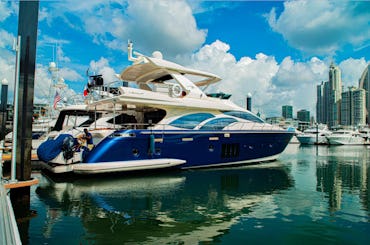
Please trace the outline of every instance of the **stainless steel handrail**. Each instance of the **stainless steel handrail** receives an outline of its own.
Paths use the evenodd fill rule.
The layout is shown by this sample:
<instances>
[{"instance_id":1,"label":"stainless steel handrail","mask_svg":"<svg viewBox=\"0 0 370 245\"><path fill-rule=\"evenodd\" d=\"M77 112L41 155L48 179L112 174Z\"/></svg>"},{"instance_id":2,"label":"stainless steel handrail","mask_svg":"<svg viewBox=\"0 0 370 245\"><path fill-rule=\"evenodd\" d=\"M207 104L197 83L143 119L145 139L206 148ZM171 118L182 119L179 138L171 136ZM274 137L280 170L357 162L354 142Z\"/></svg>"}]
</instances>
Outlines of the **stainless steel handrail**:
<instances>
[{"instance_id":1,"label":"stainless steel handrail","mask_svg":"<svg viewBox=\"0 0 370 245\"><path fill-rule=\"evenodd\" d=\"M21 241L18 229L10 199L5 188L4 188L2 180L1 179L0 186L0 244L14 245L18 245L21 244Z\"/></svg>"}]
</instances>

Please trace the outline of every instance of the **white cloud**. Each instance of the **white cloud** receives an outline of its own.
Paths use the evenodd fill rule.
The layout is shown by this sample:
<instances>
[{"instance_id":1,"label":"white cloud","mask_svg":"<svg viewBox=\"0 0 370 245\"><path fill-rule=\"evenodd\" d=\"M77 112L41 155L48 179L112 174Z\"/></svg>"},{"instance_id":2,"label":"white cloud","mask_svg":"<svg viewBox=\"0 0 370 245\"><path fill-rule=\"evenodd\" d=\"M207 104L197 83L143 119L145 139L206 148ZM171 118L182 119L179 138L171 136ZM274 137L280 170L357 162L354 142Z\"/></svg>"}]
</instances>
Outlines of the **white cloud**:
<instances>
[{"instance_id":1,"label":"white cloud","mask_svg":"<svg viewBox=\"0 0 370 245\"><path fill-rule=\"evenodd\" d=\"M65 56L64 52L60 45L59 46L58 45L56 49L57 53L56 51L57 55L57 60L62 62L69 63L71 61L69 57Z\"/></svg>"},{"instance_id":2,"label":"white cloud","mask_svg":"<svg viewBox=\"0 0 370 245\"><path fill-rule=\"evenodd\" d=\"M14 39L13 35L4 30L0 29L0 63L0 81L4 79L8 80L8 99L12 101L13 95L14 82L15 74L15 69L14 71L15 63L15 52L12 51L12 44Z\"/></svg>"},{"instance_id":3,"label":"white cloud","mask_svg":"<svg viewBox=\"0 0 370 245\"><path fill-rule=\"evenodd\" d=\"M37 65L35 72L34 99L34 103L51 103L55 90L52 90L51 83L51 77L47 67L41 65Z\"/></svg>"},{"instance_id":4,"label":"white cloud","mask_svg":"<svg viewBox=\"0 0 370 245\"><path fill-rule=\"evenodd\" d=\"M34 103L42 103L51 104L53 101L56 89L52 83L51 75L48 69L50 67L43 66L41 65L37 65L35 72ZM71 89L67 87L66 88L59 90L59 92L62 98L72 98L77 93ZM65 79L64 75L68 74L73 72L63 69L61 69L58 74L58 78L63 78Z\"/></svg>"},{"instance_id":5,"label":"white cloud","mask_svg":"<svg viewBox=\"0 0 370 245\"><path fill-rule=\"evenodd\" d=\"M10 43L9 45L10 39L4 44L5 48L0 47L1 56L0 57L0 73L1 75L0 80L7 79L9 83L8 90L8 103L12 103L13 101L15 70L14 71L15 63L15 53L9 49ZM54 96L55 90L50 88L51 82L51 76L49 72L47 67L38 64L35 71L34 103L46 103L50 100L50 96ZM64 68L60 70L59 75L67 80L77 81L81 79L81 76L76 72L68 68ZM63 94L68 94L69 96L76 93L72 90L67 88L63 92Z\"/></svg>"},{"instance_id":6,"label":"white cloud","mask_svg":"<svg viewBox=\"0 0 370 245\"><path fill-rule=\"evenodd\" d=\"M8 98L11 99L13 98L14 79L15 75L14 68L15 60L15 56L9 52L5 52L4 50L0 49L0 51L2 55L0 55L0 81L4 79L8 80Z\"/></svg>"},{"instance_id":7,"label":"white cloud","mask_svg":"<svg viewBox=\"0 0 370 245\"><path fill-rule=\"evenodd\" d=\"M0 1L0 22L1 22L8 18L10 15L15 13L17 9L17 5L15 1Z\"/></svg>"},{"instance_id":8,"label":"white cloud","mask_svg":"<svg viewBox=\"0 0 370 245\"><path fill-rule=\"evenodd\" d=\"M274 86L271 81L278 69L278 65L274 57L268 56L261 53L257 54L255 58L244 57L237 61L233 54L229 53L229 46L221 41L217 41L209 45L206 45L200 49L197 53L193 55L191 62L192 62L191 66L197 69L210 71L224 79L219 83L210 87L210 91L221 91L226 93L230 93L234 96L230 97L234 102L244 107L247 93L253 93L253 106L255 110L262 109L262 107L266 107L273 98L273 94Z\"/></svg>"},{"instance_id":9,"label":"white cloud","mask_svg":"<svg viewBox=\"0 0 370 245\"><path fill-rule=\"evenodd\" d=\"M156 50L160 50L166 55L174 55L193 51L197 48L205 41L206 31L198 29L190 7L186 1L179 0L175 1L157 1L130 1L127 10L127 14L132 18L133 22L130 22L129 33L133 40L139 43L150 44L145 46L151 47ZM155 50L147 50L151 52Z\"/></svg>"},{"instance_id":10,"label":"white cloud","mask_svg":"<svg viewBox=\"0 0 370 245\"><path fill-rule=\"evenodd\" d=\"M219 83L209 88L208 92L222 91L234 95L230 98L237 104L244 106L247 93L252 93L253 112L259 111L268 116L281 116L281 106L286 104L293 105L295 114L299 110L304 109L309 110L312 116L315 116L316 94L316 86L322 81L328 81L328 74L329 60L321 60L316 57L304 62L293 61L290 57L285 57L279 64L273 56L269 56L262 53L257 54L254 58L250 57L243 57L239 60L236 60L235 56L229 52L230 46L223 42L217 41L209 45L204 46L188 60L182 59L188 65L197 69L208 71L220 76L223 80ZM341 62L343 80L350 76L353 80L357 81L366 65L365 59L351 59Z\"/></svg>"},{"instance_id":11,"label":"white cloud","mask_svg":"<svg viewBox=\"0 0 370 245\"><path fill-rule=\"evenodd\" d=\"M38 21L42 21L46 20L47 21L49 20L48 15L49 17L49 13L48 13L46 8L40 8L39 11L38 17ZM48 24L50 24L49 21Z\"/></svg>"},{"instance_id":12,"label":"white cloud","mask_svg":"<svg viewBox=\"0 0 370 245\"><path fill-rule=\"evenodd\" d=\"M126 40L133 40L138 50L149 54L155 50L160 50L167 56L173 57L177 54L189 53L198 48L204 43L206 37L207 31L198 29L192 10L189 5L185 0L168 1L158 1L152 0L142 1L128 0L126 1L112 1L108 2L94 1L90 1L86 4L73 1L61 2L57 2L50 5L53 10L53 17L59 16L63 18L67 24L74 28L80 28L65 17L61 11L68 11L68 13L81 21L85 32L92 36L94 43L103 44L109 48L126 51Z\"/></svg>"},{"instance_id":13,"label":"white cloud","mask_svg":"<svg viewBox=\"0 0 370 245\"><path fill-rule=\"evenodd\" d=\"M0 29L0 49L12 49L12 46L14 38L15 38L14 35L4 30Z\"/></svg>"},{"instance_id":14,"label":"white cloud","mask_svg":"<svg viewBox=\"0 0 370 245\"><path fill-rule=\"evenodd\" d=\"M68 67L64 67L60 69L59 74L62 77L67 81L76 82L78 82L84 79L82 75L76 71Z\"/></svg>"},{"instance_id":15,"label":"white cloud","mask_svg":"<svg viewBox=\"0 0 370 245\"><path fill-rule=\"evenodd\" d=\"M341 70L342 78L342 83L346 91L348 86L353 86L358 87L359 85L359 80L369 61L366 61L364 58L358 59L349 58L339 63L339 66Z\"/></svg>"},{"instance_id":16,"label":"white cloud","mask_svg":"<svg viewBox=\"0 0 370 245\"><path fill-rule=\"evenodd\" d=\"M283 104L293 105L295 114L298 110L305 109L310 111L311 115L315 115L316 93L316 86L323 80L327 80L327 75L328 65L324 62L315 57L306 62L300 62L294 61L289 57L285 57L279 66L279 68L272 81L276 88L274 92L274 104L279 105L279 110Z\"/></svg>"},{"instance_id":17,"label":"white cloud","mask_svg":"<svg viewBox=\"0 0 370 245\"><path fill-rule=\"evenodd\" d=\"M350 45L355 49L365 47L369 45L370 35L369 23L370 15L370 2L366 1L340 1L318 0L300 0L296 1L288 1L284 2L284 10L278 17L275 8L266 16L271 27L275 31L283 35L290 45L296 48L313 55L334 54L346 45Z\"/></svg>"},{"instance_id":18,"label":"white cloud","mask_svg":"<svg viewBox=\"0 0 370 245\"><path fill-rule=\"evenodd\" d=\"M105 85L106 84L108 84L114 82L118 80L116 76L116 72L110 67L109 62L106 58L102 57L97 61L94 60L90 62L90 66L89 68L91 75L96 74L103 75Z\"/></svg>"}]
</instances>

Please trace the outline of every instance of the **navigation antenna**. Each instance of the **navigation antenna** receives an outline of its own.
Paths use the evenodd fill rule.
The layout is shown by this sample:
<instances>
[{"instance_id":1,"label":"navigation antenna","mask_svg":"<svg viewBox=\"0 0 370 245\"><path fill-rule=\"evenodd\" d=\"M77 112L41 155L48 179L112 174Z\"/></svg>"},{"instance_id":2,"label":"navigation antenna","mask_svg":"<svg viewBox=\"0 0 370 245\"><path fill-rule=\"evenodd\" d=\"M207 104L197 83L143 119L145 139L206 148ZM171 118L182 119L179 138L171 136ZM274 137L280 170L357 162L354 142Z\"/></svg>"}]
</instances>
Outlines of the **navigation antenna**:
<instances>
[{"instance_id":1,"label":"navigation antenna","mask_svg":"<svg viewBox=\"0 0 370 245\"><path fill-rule=\"evenodd\" d=\"M128 40L128 60L131 61L132 61L137 64L138 63L142 63L140 62L144 61L144 55L139 53L135 51L133 51L133 45L132 41ZM138 56L139 57L134 57L134 55Z\"/></svg>"}]
</instances>

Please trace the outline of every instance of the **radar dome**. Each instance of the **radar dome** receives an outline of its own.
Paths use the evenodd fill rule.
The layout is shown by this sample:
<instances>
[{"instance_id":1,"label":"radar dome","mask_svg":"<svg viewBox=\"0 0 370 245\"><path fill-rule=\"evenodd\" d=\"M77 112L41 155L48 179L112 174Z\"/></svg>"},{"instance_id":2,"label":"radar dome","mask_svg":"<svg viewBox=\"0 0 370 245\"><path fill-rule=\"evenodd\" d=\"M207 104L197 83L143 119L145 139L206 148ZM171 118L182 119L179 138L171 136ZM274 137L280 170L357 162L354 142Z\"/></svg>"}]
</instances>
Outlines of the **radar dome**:
<instances>
[{"instance_id":1,"label":"radar dome","mask_svg":"<svg viewBox=\"0 0 370 245\"><path fill-rule=\"evenodd\" d=\"M152 57L159 59L163 59L163 56L161 52L159 51L155 51L152 53Z\"/></svg>"},{"instance_id":2,"label":"radar dome","mask_svg":"<svg viewBox=\"0 0 370 245\"><path fill-rule=\"evenodd\" d=\"M56 63L54 62L50 62L49 64L49 68L55 68L56 67Z\"/></svg>"}]
</instances>

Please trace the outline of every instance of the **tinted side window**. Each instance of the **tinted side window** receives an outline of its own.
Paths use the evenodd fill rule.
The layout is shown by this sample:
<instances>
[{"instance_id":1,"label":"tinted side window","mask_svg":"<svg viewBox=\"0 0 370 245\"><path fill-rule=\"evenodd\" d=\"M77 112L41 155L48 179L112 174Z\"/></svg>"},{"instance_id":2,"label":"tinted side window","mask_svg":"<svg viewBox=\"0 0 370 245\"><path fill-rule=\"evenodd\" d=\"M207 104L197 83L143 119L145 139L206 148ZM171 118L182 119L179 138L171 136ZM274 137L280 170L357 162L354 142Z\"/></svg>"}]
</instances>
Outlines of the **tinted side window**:
<instances>
[{"instance_id":1,"label":"tinted side window","mask_svg":"<svg viewBox=\"0 0 370 245\"><path fill-rule=\"evenodd\" d=\"M209 113L196 113L194 114L186 115L175 120L170 123L171 126L179 127L181 128L192 129L197 126L197 125L203 121L213 117L215 116Z\"/></svg>"},{"instance_id":2,"label":"tinted side window","mask_svg":"<svg viewBox=\"0 0 370 245\"><path fill-rule=\"evenodd\" d=\"M218 118L210 121L203 125L200 129L203 130L220 130L227 126L228 125L237 121L236 119L232 118Z\"/></svg>"}]
</instances>

